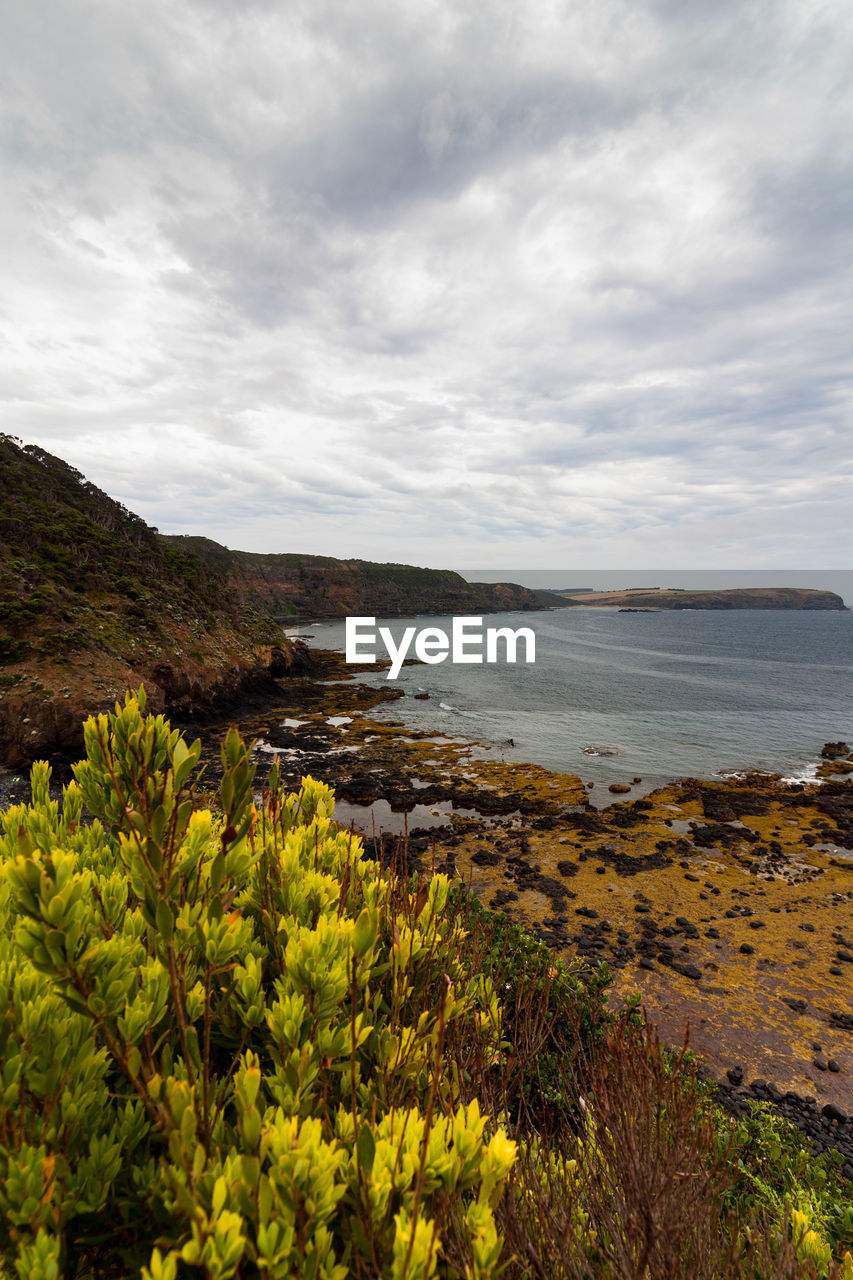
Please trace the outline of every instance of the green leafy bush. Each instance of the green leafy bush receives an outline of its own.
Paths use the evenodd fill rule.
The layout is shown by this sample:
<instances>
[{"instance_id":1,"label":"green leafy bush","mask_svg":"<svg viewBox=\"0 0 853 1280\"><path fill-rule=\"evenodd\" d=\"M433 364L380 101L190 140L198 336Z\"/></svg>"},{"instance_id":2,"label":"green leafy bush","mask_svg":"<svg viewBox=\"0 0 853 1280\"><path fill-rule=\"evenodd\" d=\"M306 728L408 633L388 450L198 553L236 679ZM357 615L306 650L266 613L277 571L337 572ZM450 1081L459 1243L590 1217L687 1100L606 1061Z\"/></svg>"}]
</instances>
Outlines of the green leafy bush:
<instances>
[{"instance_id":1,"label":"green leafy bush","mask_svg":"<svg viewBox=\"0 0 853 1280\"><path fill-rule=\"evenodd\" d=\"M48 798L49 767L33 766L33 802L3 814L0 902L0 1198L2 1250L20 1277L73 1274L80 1254L95 1249L152 1280L183 1274L188 1266L210 1277L241 1275L339 1280L349 1275L403 1277L494 1274L502 1245L492 1213L514 1159L514 1144L463 1095L445 1061L445 1041L458 1029L499 1046L500 1011L492 984L462 966L462 924L447 908L450 884L442 875L420 886L382 877L354 839L333 825L331 792L308 778L299 794L284 795L274 773L258 807L248 751L234 730L224 743L220 817L195 809L188 785L200 753L159 717L145 717L142 692L84 727L87 753L59 805Z\"/></svg>"}]
</instances>

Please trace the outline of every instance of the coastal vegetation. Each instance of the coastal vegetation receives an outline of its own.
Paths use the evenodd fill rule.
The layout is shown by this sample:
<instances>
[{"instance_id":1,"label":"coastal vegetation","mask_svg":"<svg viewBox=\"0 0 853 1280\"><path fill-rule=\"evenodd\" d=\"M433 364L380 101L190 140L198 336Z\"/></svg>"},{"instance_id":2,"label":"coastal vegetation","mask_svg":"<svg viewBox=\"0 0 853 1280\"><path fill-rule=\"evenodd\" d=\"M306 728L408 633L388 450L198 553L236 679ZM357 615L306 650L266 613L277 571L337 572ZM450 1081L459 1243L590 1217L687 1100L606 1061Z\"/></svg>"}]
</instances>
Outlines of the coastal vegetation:
<instances>
[{"instance_id":1,"label":"coastal vegetation","mask_svg":"<svg viewBox=\"0 0 853 1280\"><path fill-rule=\"evenodd\" d=\"M281 642L280 632L258 613L247 612L233 594L223 591L223 579L193 556L165 543L143 520L89 482L71 466L36 446L23 446L9 436L0 436L0 605L4 622L0 645L0 660L7 666L27 657L54 660L99 647L114 650L131 663L168 653L181 635L186 648L202 651L207 634L224 627L240 628L257 643Z\"/></svg>"},{"instance_id":2,"label":"coastal vegetation","mask_svg":"<svg viewBox=\"0 0 853 1280\"><path fill-rule=\"evenodd\" d=\"M289 792L274 764L259 792L250 748L231 730L222 744L218 798L209 808L194 789L201 749L148 710L142 690L84 725L86 754L59 801L51 799L47 764L33 765L31 802L4 811L0 844L0 1246L5 1274L40 1280L66 1276L363 1278L514 1278L853 1277L853 1212L832 1160L810 1158L798 1133L758 1107L735 1121L717 1107L688 1052L665 1054L632 999L608 1006L608 967L564 963L524 931L482 907L448 874L410 874L402 846L382 863L365 856L360 838L334 823L334 794L309 776Z\"/></svg>"},{"instance_id":3,"label":"coastal vegetation","mask_svg":"<svg viewBox=\"0 0 853 1280\"><path fill-rule=\"evenodd\" d=\"M70 465L39 448L0 435L0 762L14 767L60 747L79 749L81 720L91 711L108 705L129 685L146 678L154 704L188 711L231 696L271 671L285 671L297 655L270 618L245 606L219 575L161 540L156 530L89 482Z\"/></svg>"}]
</instances>

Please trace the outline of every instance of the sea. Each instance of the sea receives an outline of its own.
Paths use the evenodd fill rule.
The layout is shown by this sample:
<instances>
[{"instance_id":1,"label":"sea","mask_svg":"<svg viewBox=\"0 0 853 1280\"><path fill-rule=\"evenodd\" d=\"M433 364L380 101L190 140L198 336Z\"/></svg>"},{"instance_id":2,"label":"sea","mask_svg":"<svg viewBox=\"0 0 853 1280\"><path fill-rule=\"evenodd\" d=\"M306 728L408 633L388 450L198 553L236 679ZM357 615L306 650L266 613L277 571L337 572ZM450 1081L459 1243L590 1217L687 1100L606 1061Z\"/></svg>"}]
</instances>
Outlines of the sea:
<instances>
[{"instance_id":1,"label":"sea","mask_svg":"<svg viewBox=\"0 0 853 1280\"><path fill-rule=\"evenodd\" d=\"M393 683L405 696L371 713L415 728L485 744L492 758L535 763L601 784L643 782L643 792L680 777L712 778L721 774L759 769L800 781L813 778L824 742L853 739L853 612L766 610L722 611L687 610L634 613L585 607L483 616L483 627L532 627L536 638L535 663L407 665ZM309 645L344 650L344 621L314 623L289 632L309 637ZM376 620L390 629L398 643L406 626L438 626L451 635L452 617ZM358 676L367 683L386 683L383 669Z\"/></svg>"}]
</instances>

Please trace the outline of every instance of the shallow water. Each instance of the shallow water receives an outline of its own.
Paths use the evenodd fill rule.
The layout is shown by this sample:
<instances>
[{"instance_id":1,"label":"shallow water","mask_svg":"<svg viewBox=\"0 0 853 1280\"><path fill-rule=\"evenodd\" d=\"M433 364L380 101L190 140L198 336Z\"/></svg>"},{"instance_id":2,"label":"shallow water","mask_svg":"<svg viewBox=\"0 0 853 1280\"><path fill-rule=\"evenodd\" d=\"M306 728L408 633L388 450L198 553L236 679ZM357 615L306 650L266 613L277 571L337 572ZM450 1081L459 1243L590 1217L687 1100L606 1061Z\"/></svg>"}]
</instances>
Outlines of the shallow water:
<instances>
[{"instance_id":1,"label":"shallow water","mask_svg":"<svg viewBox=\"0 0 853 1280\"><path fill-rule=\"evenodd\" d=\"M602 783L642 777L646 788L679 776L710 777L724 770L765 769L793 777L810 777L824 741L853 738L853 612L811 611L683 611L636 614L597 609L566 610L485 616L484 627L531 627L536 635L536 664L418 665L404 667L394 683L409 695L373 713L379 718L400 720L424 730L441 731L491 744L495 757L537 763ZM344 622L311 623L312 646L344 649ZM377 620L399 639L411 619ZM419 617L416 624L439 626L450 635L452 618ZM368 683L384 681L383 670L358 676ZM414 700L418 691L429 692L429 701ZM612 754L589 754L590 749L616 751Z\"/></svg>"}]
</instances>

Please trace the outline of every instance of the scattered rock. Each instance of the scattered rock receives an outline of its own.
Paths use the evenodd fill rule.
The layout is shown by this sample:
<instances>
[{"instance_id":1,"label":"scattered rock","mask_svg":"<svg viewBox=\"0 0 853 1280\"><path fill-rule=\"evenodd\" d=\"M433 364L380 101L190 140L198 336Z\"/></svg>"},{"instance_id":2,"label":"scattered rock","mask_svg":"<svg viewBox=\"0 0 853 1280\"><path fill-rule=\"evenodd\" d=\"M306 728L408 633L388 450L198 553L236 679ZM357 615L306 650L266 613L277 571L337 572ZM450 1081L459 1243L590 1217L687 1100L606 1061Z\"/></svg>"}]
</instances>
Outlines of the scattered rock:
<instances>
[{"instance_id":1,"label":"scattered rock","mask_svg":"<svg viewBox=\"0 0 853 1280\"><path fill-rule=\"evenodd\" d=\"M471 861L476 865L482 867L488 867L498 865L502 860L501 854L491 850L480 848L472 856Z\"/></svg>"}]
</instances>

